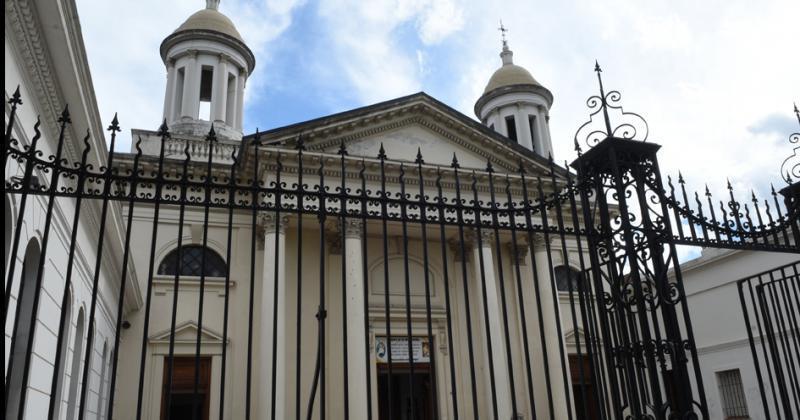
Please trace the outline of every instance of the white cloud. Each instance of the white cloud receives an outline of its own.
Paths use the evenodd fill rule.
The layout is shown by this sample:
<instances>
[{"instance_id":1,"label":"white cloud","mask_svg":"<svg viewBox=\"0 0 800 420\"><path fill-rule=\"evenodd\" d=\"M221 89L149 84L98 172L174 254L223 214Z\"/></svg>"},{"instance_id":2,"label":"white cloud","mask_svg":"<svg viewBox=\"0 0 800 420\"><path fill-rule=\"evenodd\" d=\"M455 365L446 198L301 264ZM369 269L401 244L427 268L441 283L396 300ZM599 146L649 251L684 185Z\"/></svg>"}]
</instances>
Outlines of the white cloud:
<instances>
[{"instance_id":1,"label":"white cloud","mask_svg":"<svg viewBox=\"0 0 800 420\"><path fill-rule=\"evenodd\" d=\"M341 70L345 79L337 82L346 84L354 89L357 97L363 103L375 102L412 93L422 89L421 76L424 71L423 61L414 49L407 48L408 44L415 41L401 38L401 30L411 23L417 30L412 34L426 45L437 44L460 29L463 24L459 7L451 0L415 0L403 1L381 0L365 2L357 0L332 0L321 3L318 12L329 35L330 57Z\"/></svg>"}]
</instances>

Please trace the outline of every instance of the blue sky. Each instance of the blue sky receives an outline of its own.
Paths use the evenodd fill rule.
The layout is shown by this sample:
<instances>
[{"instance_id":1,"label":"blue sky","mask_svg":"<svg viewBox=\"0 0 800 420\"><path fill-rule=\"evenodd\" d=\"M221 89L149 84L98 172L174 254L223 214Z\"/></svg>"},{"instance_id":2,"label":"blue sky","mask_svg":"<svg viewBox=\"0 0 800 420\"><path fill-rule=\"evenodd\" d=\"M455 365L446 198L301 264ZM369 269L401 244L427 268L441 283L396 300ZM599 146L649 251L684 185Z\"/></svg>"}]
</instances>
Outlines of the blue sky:
<instances>
[{"instance_id":1,"label":"blue sky","mask_svg":"<svg viewBox=\"0 0 800 420\"><path fill-rule=\"evenodd\" d=\"M585 99L596 92L594 61L599 59L607 88L621 90L624 109L641 113L651 126L649 140L664 145L659 157L663 173L676 174L680 169L690 185L700 189L705 183L722 195L727 177L743 194L752 188L763 194L778 177L780 163L793 152L787 136L798 127L791 112L792 102L800 102L800 60L795 39L800 2L793 0L662 0L550 1L530 0L476 1L454 0L325 0L222 0L220 10L232 19L257 57L257 69L248 82L245 119L246 132L294 123L420 91L424 91L473 118L472 107L492 73L500 64L499 19L504 20L516 63L525 67L556 96L550 120L556 160L573 160L572 139L576 129L588 118ZM108 120L118 111L124 128L156 128L161 119L166 72L158 54L158 44L193 12L205 6L204 0L76 0L101 114Z\"/></svg>"}]
</instances>

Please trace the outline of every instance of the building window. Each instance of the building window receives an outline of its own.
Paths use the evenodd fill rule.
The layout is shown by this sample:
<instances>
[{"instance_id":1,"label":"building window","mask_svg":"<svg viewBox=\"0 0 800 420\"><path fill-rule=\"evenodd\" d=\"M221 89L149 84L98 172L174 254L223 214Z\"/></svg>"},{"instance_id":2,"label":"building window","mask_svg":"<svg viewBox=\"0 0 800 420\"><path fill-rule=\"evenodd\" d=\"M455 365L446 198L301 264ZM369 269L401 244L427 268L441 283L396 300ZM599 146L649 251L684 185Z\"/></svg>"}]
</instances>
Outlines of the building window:
<instances>
[{"instance_id":1,"label":"building window","mask_svg":"<svg viewBox=\"0 0 800 420\"><path fill-rule=\"evenodd\" d=\"M185 67L180 67L177 72L175 87L175 98L173 104L173 119L177 119L181 116L183 116L183 95L185 79Z\"/></svg>"},{"instance_id":2,"label":"building window","mask_svg":"<svg viewBox=\"0 0 800 420\"><path fill-rule=\"evenodd\" d=\"M213 81L213 67L209 66L203 66L201 70L200 97L200 101L199 114L198 118L202 120L209 121L211 120L211 108Z\"/></svg>"},{"instance_id":3,"label":"building window","mask_svg":"<svg viewBox=\"0 0 800 420\"><path fill-rule=\"evenodd\" d=\"M528 117L528 121L531 134L532 143L532 147L534 151L536 148L537 139L536 122L536 116L534 115L529 115Z\"/></svg>"},{"instance_id":4,"label":"building window","mask_svg":"<svg viewBox=\"0 0 800 420\"><path fill-rule=\"evenodd\" d=\"M12 418L23 417L19 411L22 397L22 390L28 387L28 378L24 376L23 368L26 355L32 351L30 343L36 318L34 303L35 288L37 279L41 254L38 242L33 238L27 245L22 267L18 292L16 296L16 316L13 327L9 362L6 379L7 391L6 395L5 418Z\"/></svg>"},{"instance_id":5,"label":"building window","mask_svg":"<svg viewBox=\"0 0 800 420\"><path fill-rule=\"evenodd\" d=\"M81 364L83 357L83 346L84 342L85 318L84 309L80 308L77 319L72 351L72 362L70 372L69 387L69 391L67 399L67 412L66 419L72 420L78 417L78 404L79 380L81 377Z\"/></svg>"},{"instance_id":6,"label":"building window","mask_svg":"<svg viewBox=\"0 0 800 420\"><path fill-rule=\"evenodd\" d=\"M514 116L507 116L509 117L505 117L506 126L507 130L507 137L512 140L516 142L517 142L517 134Z\"/></svg>"},{"instance_id":7,"label":"building window","mask_svg":"<svg viewBox=\"0 0 800 420\"><path fill-rule=\"evenodd\" d=\"M107 363L108 343L104 341L102 350L100 364L101 364L97 397L97 404L96 415L103 419L103 415L106 405L106 384L107 369L108 361Z\"/></svg>"},{"instance_id":8,"label":"building window","mask_svg":"<svg viewBox=\"0 0 800 420\"><path fill-rule=\"evenodd\" d=\"M58 419L62 407L62 403L65 398L63 394L63 389L66 379L66 361L67 353L69 350L69 340L68 340L72 315L71 292L69 290L65 291L66 297L66 304L63 310L65 313L65 324L63 332L64 336L62 340L60 349L61 359L59 366L59 370L56 374L58 379L57 380L54 397L57 398L53 418Z\"/></svg>"},{"instance_id":9,"label":"building window","mask_svg":"<svg viewBox=\"0 0 800 420\"><path fill-rule=\"evenodd\" d=\"M722 371L716 373L717 380L721 398L721 403L724 419L749 419L748 410L740 372L738 368L730 370Z\"/></svg>"},{"instance_id":10,"label":"building window","mask_svg":"<svg viewBox=\"0 0 800 420\"><path fill-rule=\"evenodd\" d=\"M158 271L158 275L173 275L178 274L184 276L199 276L204 275L210 277L224 277L227 272L227 266L225 262L217 253L210 249L195 245L189 245L181 247L180 257L177 249L172 251L164 258L159 266Z\"/></svg>"},{"instance_id":11,"label":"building window","mask_svg":"<svg viewBox=\"0 0 800 420\"><path fill-rule=\"evenodd\" d=\"M583 277L582 273L578 270L562 264L561 266L555 267L554 271L557 290L561 292L578 291L577 284L582 281Z\"/></svg>"},{"instance_id":12,"label":"building window","mask_svg":"<svg viewBox=\"0 0 800 420\"><path fill-rule=\"evenodd\" d=\"M198 416L193 417L205 420L209 418L211 357L201 357L198 364L193 356L185 357L174 356L172 363L172 373L171 390L167 389L169 383L168 379L169 357L164 357L164 368L162 388L162 418L178 419L189 418L195 411ZM199 364L199 374L195 376L195 369ZM197 376L197 393L195 393L195 380Z\"/></svg>"},{"instance_id":13,"label":"building window","mask_svg":"<svg viewBox=\"0 0 800 420\"><path fill-rule=\"evenodd\" d=\"M226 107L225 120L227 125L231 126L235 126L236 106L237 108L236 99L237 92L236 89L236 78L232 73L228 73L227 83L226 98Z\"/></svg>"}]
</instances>

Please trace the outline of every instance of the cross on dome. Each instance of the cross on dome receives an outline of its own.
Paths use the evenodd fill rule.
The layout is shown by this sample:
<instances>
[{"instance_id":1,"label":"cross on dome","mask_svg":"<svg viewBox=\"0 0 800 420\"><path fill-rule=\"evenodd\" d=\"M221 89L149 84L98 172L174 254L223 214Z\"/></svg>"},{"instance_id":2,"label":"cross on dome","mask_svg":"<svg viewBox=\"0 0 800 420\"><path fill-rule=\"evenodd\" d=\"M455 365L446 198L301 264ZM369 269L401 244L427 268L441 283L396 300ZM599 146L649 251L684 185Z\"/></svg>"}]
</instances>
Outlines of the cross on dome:
<instances>
[{"instance_id":1,"label":"cross on dome","mask_svg":"<svg viewBox=\"0 0 800 420\"><path fill-rule=\"evenodd\" d=\"M506 34L508 31L508 29L504 27L502 20L500 20L500 27L497 29L501 32L502 44L504 49L507 49L507 43Z\"/></svg>"}]
</instances>

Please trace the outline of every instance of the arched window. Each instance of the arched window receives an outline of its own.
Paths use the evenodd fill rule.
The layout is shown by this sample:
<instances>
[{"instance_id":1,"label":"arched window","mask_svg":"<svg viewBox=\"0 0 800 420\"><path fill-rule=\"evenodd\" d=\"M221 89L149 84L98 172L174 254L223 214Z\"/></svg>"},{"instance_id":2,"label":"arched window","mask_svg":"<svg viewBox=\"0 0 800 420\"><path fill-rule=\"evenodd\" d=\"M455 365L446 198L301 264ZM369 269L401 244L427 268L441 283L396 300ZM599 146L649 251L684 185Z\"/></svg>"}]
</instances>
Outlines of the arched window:
<instances>
[{"instance_id":1,"label":"arched window","mask_svg":"<svg viewBox=\"0 0 800 420\"><path fill-rule=\"evenodd\" d=\"M554 271L557 290L561 292L578 291L577 284L583 280L583 275L579 270L565 265L555 267Z\"/></svg>"},{"instance_id":2,"label":"arched window","mask_svg":"<svg viewBox=\"0 0 800 420\"><path fill-rule=\"evenodd\" d=\"M4 242L5 246L4 261L4 268L7 270L10 256L13 226L12 206L10 198L6 194L4 207L5 215L4 219L5 227Z\"/></svg>"},{"instance_id":3,"label":"arched window","mask_svg":"<svg viewBox=\"0 0 800 420\"><path fill-rule=\"evenodd\" d=\"M54 415L55 420L61 417L59 415L64 400L63 389L66 378L65 377L67 354L69 350L69 336L70 326L72 318L71 309L72 309L71 300L71 295L69 289L66 292L66 304L63 309L65 318L65 327L63 332L64 336L61 341L60 352L61 357L59 365L59 371L54 373L57 377L55 392L53 396L56 400Z\"/></svg>"},{"instance_id":4,"label":"arched window","mask_svg":"<svg viewBox=\"0 0 800 420\"><path fill-rule=\"evenodd\" d=\"M106 405L106 397L107 367L108 363L107 358L108 348L108 343L104 341L100 363L101 363L99 381L99 387L97 397L97 405L96 414L98 418L104 418L104 414Z\"/></svg>"},{"instance_id":5,"label":"arched window","mask_svg":"<svg viewBox=\"0 0 800 420\"><path fill-rule=\"evenodd\" d=\"M177 249L170 252L162 261L158 269L158 274L163 275L200 276L204 273L207 277L225 277L227 270L227 266L225 262L217 253L210 249L195 245L181 246L180 255Z\"/></svg>"},{"instance_id":6,"label":"arched window","mask_svg":"<svg viewBox=\"0 0 800 420\"><path fill-rule=\"evenodd\" d=\"M77 418L78 400L78 386L81 379L81 366L84 338L85 322L84 309L80 308L76 324L72 355L72 362L70 371L69 388L69 392L67 402L67 419L70 420Z\"/></svg>"},{"instance_id":7,"label":"arched window","mask_svg":"<svg viewBox=\"0 0 800 420\"><path fill-rule=\"evenodd\" d=\"M18 292L16 298L16 314L14 321L12 345L7 373L6 386L8 391L5 412L5 418L18 418L22 396L22 391L29 385L23 371L26 355L32 350L29 345L36 317L36 312L33 304L40 259L40 249L37 240L33 239L28 244L23 262Z\"/></svg>"}]
</instances>

